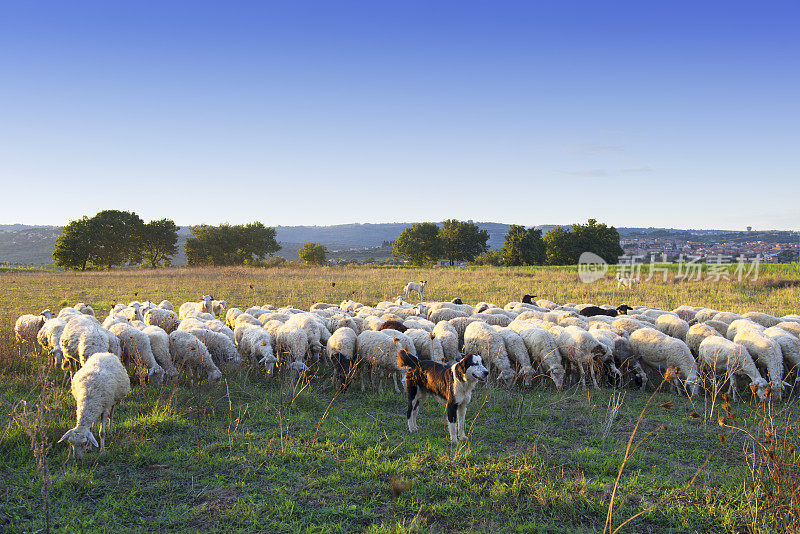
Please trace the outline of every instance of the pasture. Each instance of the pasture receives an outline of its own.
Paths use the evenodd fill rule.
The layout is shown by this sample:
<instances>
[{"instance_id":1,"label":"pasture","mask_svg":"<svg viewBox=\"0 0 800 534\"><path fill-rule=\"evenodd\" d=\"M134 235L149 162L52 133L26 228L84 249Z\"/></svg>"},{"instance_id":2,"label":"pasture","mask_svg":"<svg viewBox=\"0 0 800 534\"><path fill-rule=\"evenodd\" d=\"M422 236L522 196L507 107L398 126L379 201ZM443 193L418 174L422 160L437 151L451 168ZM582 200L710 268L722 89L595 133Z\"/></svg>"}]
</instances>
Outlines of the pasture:
<instances>
[{"instance_id":1,"label":"pasture","mask_svg":"<svg viewBox=\"0 0 800 534\"><path fill-rule=\"evenodd\" d=\"M419 433L407 433L404 397L391 391L362 393L356 386L342 394L332 384L323 365L309 382L293 388L283 378L267 379L262 369L244 367L218 384L145 386L132 379L132 392L114 413L114 425L103 456L93 450L77 463L57 441L75 422L75 403L58 372L14 342L13 325L18 315L87 302L104 317L114 302L170 299L176 306L207 292L240 308L267 303L305 308L318 301L337 303L347 298L370 304L396 297L408 281L426 279L425 300L491 301L501 306L528 293L557 302L584 302L656 306L670 310L682 304L703 305L734 312L759 311L780 315L800 312L800 268L762 266L758 280L707 282L645 281L631 291L618 288L613 277L589 284L579 283L575 268L519 268L399 269L356 267L305 267L137 270L88 273L0 271L0 532L44 532L50 512L50 531L392 532L602 532L613 495L610 532L638 513L619 532L779 532L798 528L798 392L783 402L757 404L749 396L729 406L714 390L690 399L654 387L647 391L567 388L560 392L543 382L531 388L478 385L467 413L468 441L455 445L448 441L443 408L430 399L421 410Z\"/></svg>"}]
</instances>

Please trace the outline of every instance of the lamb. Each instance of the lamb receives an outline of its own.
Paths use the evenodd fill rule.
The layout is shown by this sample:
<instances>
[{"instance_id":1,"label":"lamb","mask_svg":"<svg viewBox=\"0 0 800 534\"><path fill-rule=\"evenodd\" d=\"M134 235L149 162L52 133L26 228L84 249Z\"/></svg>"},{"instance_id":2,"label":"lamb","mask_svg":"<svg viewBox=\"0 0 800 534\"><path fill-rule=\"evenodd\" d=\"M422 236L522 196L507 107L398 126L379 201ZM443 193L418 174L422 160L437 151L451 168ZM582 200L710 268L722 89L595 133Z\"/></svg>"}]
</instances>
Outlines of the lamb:
<instances>
[{"instance_id":1,"label":"lamb","mask_svg":"<svg viewBox=\"0 0 800 534\"><path fill-rule=\"evenodd\" d=\"M299 362L303 363L310 349L308 339L308 335L306 331L298 325L290 324L283 324L278 328L276 336L277 344L277 356L280 361L290 363Z\"/></svg>"},{"instance_id":2,"label":"lamb","mask_svg":"<svg viewBox=\"0 0 800 534\"><path fill-rule=\"evenodd\" d=\"M247 324L239 325L233 335L238 339L238 346L240 355L246 358L253 363L264 364L267 374L271 375L277 362L277 358L274 355L271 336L269 332L263 328Z\"/></svg>"},{"instance_id":3,"label":"lamb","mask_svg":"<svg viewBox=\"0 0 800 534\"><path fill-rule=\"evenodd\" d=\"M244 313L251 315L257 319L263 314L268 313L268 311L258 306L254 306L256 307L251 307L247 309L246 309Z\"/></svg>"},{"instance_id":4,"label":"lamb","mask_svg":"<svg viewBox=\"0 0 800 534\"><path fill-rule=\"evenodd\" d=\"M413 342L416 352L417 357L421 360L431 360L440 363L445 363L443 347L441 343L432 332L420 329L409 329L404 332Z\"/></svg>"},{"instance_id":5,"label":"lamb","mask_svg":"<svg viewBox=\"0 0 800 534\"><path fill-rule=\"evenodd\" d=\"M328 355L334 367L334 378L340 380L342 392L349 387L360 367L360 362L356 359L357 343L358 336L354 330L348 327L343 327L336 330L328 341L327 348ZM362 380L362 392L365 385Z\"/></svg>"},{"instance_id":6,"label":"lamb","mask_svg":"<svg viewBox=\"0 0 800 534\"><path fill-rule=\"evenodd\" d=\"M656 329L672 337L685 341L689 328L688 322L675 315L670 313L661 315L656 319Z\"/></svg>"},{"instance_id":7,"label":"lamb","mask_svg":"<svg viewBox=\"0 0 800 534\"><path fill-rule=\"evenodd\" d=\"M765 329L763 333L771 338L780 346L787 375L794 370L800 370L800 340L796 337L782 328L776 326ZM800 372L797 379L800 380Z\"/></svg>"},{"instance_id":8,"label":"lamb","mask_svg":"<svg viewBox=\"0 0 800 534\"><path fill-rule=\"evenodd\" d=\"M180 368L186 370L193 382L196 373L198 378L201 370L205 371L207 375L207 379L210 384L217 384L223 375L214 363L212 357L203 343L196 337L187 331L177 330L169 334L170 348L170 353L175 364Z\"/></svg>"},{"instance_id":9,"label":"lamb","mask_svg":"<svg viewBox=\"0 0 800 534\"><path fill-rule=\"evenodd\" d=\"M752 385L756 387L758 396L763 401L765 397L768 384L758 371L752 358L744 346L719 336L709 336L700 343L699 352L699 360L701 368L711 367L716 371L725 371L730 380L729 392L735 401L737 396L736 375L744 374L750 378Z\"/></svg>"},{"instance_id":10,"label":"lamb","mask_svg":"<svg viewBox=\"0 0 800 534\"><path fill-rule=\"evenodd\" d=\"M37 335L39 331L44 325L46 321L52 318L52 312L47 309L37 316L30 314L26 314L19 317L15 323L14 329L16 342L20 344L27 342L32 344L37 348Z\"/></svg>"},{"instance_id":11,"label":"lamb","mask_svg":"<svg viewBox=\"0 0 800 534\"><path fill-rule=\"evenodd\" d=\"M367 330L358 335L356 343L356 360L361 361L370 365L372 381L374 386L375 378L382 372L389 372L393 380L395 392L400 393L397 383L397 374L402 371L396 366L397 355L401 348L397 339L391 337L383 332Z\"/></svg>"},{"instance_id":12,"label":"lamb","mask_svg":"<svg viewBox=\"0 0 800 534\"><path fill-rule=\"evenodd\" d=\"M226 313L225 322L226 325L235 330L235 319L244 312L238 308L228 308Z\"/></svg>"},{"instance_id":13,"label":"lamb","mask_svg":"<svg viewBox=\"0 0 800 534\"><path fill-rule=\"evenodd\" d=\"M130 382L127 372L116 355L107 353L97 353L88 358L81 369L76 372L71 382L71 391L76 401L76 426L64 433L59 442L67 440L73 450L76 459L81 459L85 451L92 445L99 448L101 453L105 450L105 437L109 430L114 407L130 392ZM100 418L99 445L90 429Z\"/></svg>"},{"instance_id":14,"label":"lamb","mask_svg":"<svg viewBox=\"0 0 800 534\"><path fill-rule=\"evenodd\" d=\"M234 328L239 325L245 323L250 324L258 326L263 324L255 317L247 313L243 313L236 316L232 328Z\"/></svg>"},{"instance_id":15,"label":"lamb","mask_svg":"<svg viewBox=\"0 0 800 534\"><path fill-rule=\"evenodd\" d=\"M511 385L516 375L511 366L503 337L486 323L478 320L467 325L464 336L464 351L466 355L480 355L484 361L488 363L490 368L498 370L497 380L502 381L507 385Z\"/></svg>"},{"instance_id":16,"label":"lamb","mask_svg":"<svg viewBox=\"0 0 800 534\"><path fill-rule=\"evenodd\" d=\"M225 335L232 342L234 341L234 337L233 330L226 326L221 321L217 319L213 319L205 322L206 328L216 333Z\"/></svg>"},{"instance_id":17,"label":"lamb","mask_svg":"<svg viewBox=\"0 0 800 534\"><path fill-rule=\"evenodd\" d=\"M149 309L144 315L143 322L149 326L156 326L164 330L168 334L176 330L180 324L178 316L174 311L165 309L159 307Z\"/></svg>"},{"instance_id":18,"label":"lamb","mask_svg":"<svg viewBox=\"0 0 800 534\"><path fill-rule=\"evenodd\" d=\"M709 337L724 337L718 331L704 323L698 323L691 326L687 332L685 341L690 350L695 357L699 357L699 348L702 341Z\"/></svg>"},{"instance_id":19,"label":"lamb","mask_svg":"<svg viewBox=\"0 0 800 534\"><path fill-rule=\"evenodd\" d=\"M146 326L142 331L148 338L150 342L151 350L156 361L163 369L167 380L172 380L177 379L178 372L173 363L169 350L169 337L167 332L157 326Z\"/></svg>"},{"instance_id":20,"label":"lamb","mask_svg":"<svg viewBox=\"0 0 800 534\"><path fill-rule=\"evenodd\" d=\"M322 348L322 343L326 343L330 336L330 332L320 323L317 316L310 313L304 312L299 314L295 314L286 321L285 326L295 326L306 332L310 354L315 361L318 361Z\"/></svg>"},{"instance_id":21,"label":"lamb","mask_svg":"<svg viewBox=\"0 0 800 534\"><path fill-rule=\"evenodd\" d=\"M107 352L113 352L108 333L93 316L83 315L78 312L79 316L68 321L62 333L60 340L60 346L63 354L62 369L69 368L72 374L85 363L87 359L96 353ZM119 343L116 348L119 350Z\"/></svg>"},{"instance_id":22,"label":"lamb","mask_svg":"<svg viewBox=\"0 0 800 534\"><path fill-rule=\"evenodd\" d=\"M595 356L600 362L600 358L607 354L610 359L611 354L587 331L574 326L567 326L556 341L561 354L578 367L580 378L580 383L586 390L585 371L585 366L589 367L590 373L595 389L599 389L594 369L594 362ZM621 373L613 367L615 371L621 375Z\"/></svg>"},{"instance_id":23,"label":"lamb","mask_svg":"<svg viewBox=\"0 0 800 534\"><path fill-rule=\"evenodd\" d=\"M179 317L181 320L185 318L187 313L191 310L213 314L213 310L212 303L214 299L213 296L207 295L203 295L199 302L186 302L182 304L179 309Z\"/></svg>"},{"instance_id":24,"label":"lamb","mask_svg":"<svg viewBox=\"0 0 800 534\"><path fill-rule=\"evenodd\" d=\"M523 340L519 334L514 330L508 327L503 327L496 326L492 327L502 336L508 354L516 363L519 370L517 374L523 376L523 383L524 387L530 387L532 382L534 373L529 353Z\"/></svg>"},{"instance_id":25,"label":"lamb","mask_svg":"<svg viewBox=\"0 0 800 534\"><path fill-rule=\"evenodd\" d=\"M546 329L516 321L508 326L515 330L521 337L531 358L532 366L536 366L549 375L558 390L562 390L565 374L565 370L562 363L562 356L552 335Z\"/></svg>"},{"instance_id":26,"label":"lamb","mask_svg":"<svg viewBox=\"0 0 800 534\"><path fill-rule=\"evenodd\" d=\"M223 300L212 300L212 314L215 316L220 316L222 310L228 307L227 301Z\"/></svg>"},{"instance_id":27,"label":"lamb","mask_svg":"<svg viewBox=\"0 0 800 534\"><path fill-rule=\"evenodd\" d=\"M417 293L420 299L422 299L425 286L426 286L427 282L426 280L423 280L418 283L414 282L409 282L404 288L405 296L407 299L412 291Z\"/></svg>"},{"instance_id":28,"label":"lamb","mask_svg":"<svg viewBox=\"0 0 800 534\"><path fill-rule=\"evenodd\" d=\"M460 360L458 333L453 325L446 321L441 321L435 325L432 332L440 342L442 346L444 356L447 362L451 363Z\"/></svg>"},{"instance_id":29,"label":"lamb","mask_svg":"<svg viewBox=\"0 0 800 534\"><path fill-rule=\"evenodd\" d=\"M737 333L743 330L747 329L751 329L764 332L765 327L748 319L738 319L731 322L728 327L725 337L730 340L733 340Z\"/></svg>"},{"instance_id":30,"label":"lamb","mask_svg":"<svg viewBox=\"0 0 800 534\"><path fill-rule=\"evenodd\" d=\"M56 367L61 367L63 359L63 353L60 347L60 338L67 323L61 319L55 318L47 320L37 334L37 341L44 351L47 351L48 355L52 357Z\"/></svg>"},{"instance_id":31,"label":"lamb","mask_svg":"<svg viewBox=\"0 0 800 534\"><path fill-rule=\"evenodd\" d=\"M76 317L79 317L84 314L79 311L71 307L65 307L60 310L57 316L57 318L61 319L67 322Z\"/></svg>"},{"instance_id":32,"label":"lamb","mask_svg":"<svg viewBox=\"0 0 800 534\"><path fill-rule=\"evenodd\" d=\"M145 379L144 374L146 373L150 382L157 385L163 382L165 370L156 362L151 346L149 336L130 325L124 324L114 324L109 330L116 335L120 342L123 363L131 363L136 367L139 374L140 384L144 384Z\"/></svg>"},{"instance_id":33,"label":"lamb","mask_svg":"<svg viewBox=\"0 0 800 534\"><path fill-rule=\"evenodd\" d=\"M636 356L644 363L652 367L664 370L669 367L676 368L684 378L690 396L696 395L699 385L696 362L685 342L671 337L653 328L647 327L636 330L632 333L630 339L631 348ZM677 385L678 378L676 376L672 383L673 387Z\"/></svg>"}]
</instances>

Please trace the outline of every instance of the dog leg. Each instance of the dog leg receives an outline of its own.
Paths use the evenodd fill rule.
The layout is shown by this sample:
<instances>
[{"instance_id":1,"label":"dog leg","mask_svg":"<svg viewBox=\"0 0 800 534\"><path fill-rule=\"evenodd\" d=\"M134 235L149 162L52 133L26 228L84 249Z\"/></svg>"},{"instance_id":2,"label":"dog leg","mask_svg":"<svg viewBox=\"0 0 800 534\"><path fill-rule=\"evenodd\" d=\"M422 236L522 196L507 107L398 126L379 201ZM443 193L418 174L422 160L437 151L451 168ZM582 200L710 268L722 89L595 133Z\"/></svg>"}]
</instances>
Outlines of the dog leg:
<instances>
[{"instance_id":1,"label":"dog leg","mask_svg":"<svg viewBox=\"0 0 800 534\"><path fill-rule=\"evenodd\" d=\"M457 420L458 440L466 440L467 438L465 431L465 415L467 407L467 403L463 403L458 406L457 415Z\"/></svg>"},{"instance_id":2,"label":"dog leg","mask_svg":"<svg viewBox=\"0 0 800 534\"><path fill-rule=\"evenodd\" d=\"M459 405L455 403L447 403L447 419L448 421L447 426L449 435L451 442L458 443L457 422Z\"/></svg>"}]
</instances>

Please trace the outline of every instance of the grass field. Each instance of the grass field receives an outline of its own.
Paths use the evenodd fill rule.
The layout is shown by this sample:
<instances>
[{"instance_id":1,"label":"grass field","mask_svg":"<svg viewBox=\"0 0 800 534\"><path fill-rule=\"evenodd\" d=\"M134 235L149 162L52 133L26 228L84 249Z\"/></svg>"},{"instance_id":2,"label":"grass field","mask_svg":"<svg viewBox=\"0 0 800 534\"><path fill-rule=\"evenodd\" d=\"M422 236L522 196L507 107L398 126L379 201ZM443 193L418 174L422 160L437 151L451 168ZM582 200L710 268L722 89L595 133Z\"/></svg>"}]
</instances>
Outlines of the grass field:
<instances>
[{"instance_id":1,"label":"grass field","mask_svg":"<svg viewBox=\"0 0 800 534\"><path fill-rule=\"evenodd\" d=\"M207 292L238 307L268 303L306 308L316 301L338 302L348 297L368 304L397 296L405 282L427 278L426 299L507 302L528 293L556 301L644 304L670 309L685 303L738 312L756 310L782 315L800 310L800 271L794 266L762 266L758 281L710 283L650 280L630 291L618 290L613 280L581 285L574 268L369 269L365 268L184 269L82 273L18 271L0 272L0 403L0 531L32 532L46 529L45 497L50 500L51 531L444 532L603 532L612 492L614 497L613 529L641 511L621 532L780 532L797 528L797 466L798 427L796 395L786 402L759 406L744 399L730 407L712 394L691 400L664 392L562 390L540 385L530 389L479 386L467 411L469 441L455 446L447 440L443 409L431 400L422 408L419 434L408 434L400 394L351 391L341 395L322 375L294 391L279 379L268 381L258 370L245 368L216 386L139 386L135 380L131 394L115 412L115 425L103 456L93 452L77 463L56 440L75 424L74 401L57 373L13 342L13 322L20 315L85 301L104 315L113 302L168 299L178 304ZM626 447L635 428L634 444L643 443L626 456ZM41 439L33 446L26 429ZM625 466L615 490L615 481L624 460Z\"/></svg>"}]
</instances>

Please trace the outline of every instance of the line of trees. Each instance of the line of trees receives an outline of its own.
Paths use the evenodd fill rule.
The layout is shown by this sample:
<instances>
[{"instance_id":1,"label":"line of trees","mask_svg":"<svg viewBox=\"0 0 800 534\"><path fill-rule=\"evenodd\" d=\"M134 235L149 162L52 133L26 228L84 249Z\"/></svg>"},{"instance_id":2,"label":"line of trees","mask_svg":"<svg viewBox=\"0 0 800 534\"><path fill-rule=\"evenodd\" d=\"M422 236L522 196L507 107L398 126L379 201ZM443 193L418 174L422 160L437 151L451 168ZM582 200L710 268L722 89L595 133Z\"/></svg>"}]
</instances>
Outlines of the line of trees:
<instances>
[{"instance_id":1,"label":"line of trees","mask_svg":"<svg viewBox=\"0 0 800 534\"><path fill-rule=\"evenodd\" d=\"M192 227L192 235L187 241L185 245L187 264L191 266L208 265L222 266L235 265L256 265L280 250L280 246L276 239L276 230L271 227L266 227L260 222L254 222L244 225L236 225L222 224L218 226L203 225Z\"/></svg>"},{"instance_id":2,"label":"line of trees","mask_svg":"<svg viewBox=\"0 0 800 534\"><path fill-rule=\"evenodd\" d=\"M403 230L393 244L393 253L396 257L404 259L413 265L422 265L435 263L441 258L446 259L451 266L460 261L473 261L475 257L488 250L487 242L489 238L488 231L479 229L474 223L448 219L443 222L441 228L435 224L430 222L418 223Z\"/></svg>"}]
</instances>

